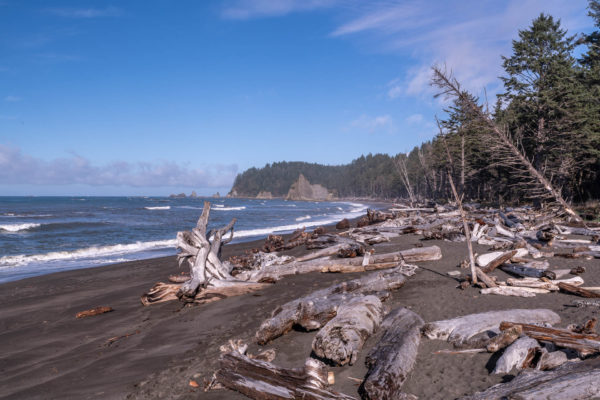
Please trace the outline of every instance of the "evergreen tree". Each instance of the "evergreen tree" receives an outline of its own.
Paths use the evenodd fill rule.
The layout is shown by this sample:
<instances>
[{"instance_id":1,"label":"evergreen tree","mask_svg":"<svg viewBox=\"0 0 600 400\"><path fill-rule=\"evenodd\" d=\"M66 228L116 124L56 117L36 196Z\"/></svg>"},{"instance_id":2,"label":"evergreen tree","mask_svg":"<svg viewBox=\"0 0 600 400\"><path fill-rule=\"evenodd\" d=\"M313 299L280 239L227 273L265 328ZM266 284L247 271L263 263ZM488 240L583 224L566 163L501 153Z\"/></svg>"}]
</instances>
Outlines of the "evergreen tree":
<instances>
[{"instance_id":1,"label":"evergreen tree","mask_svg":"<svg viewBox=\"0 0 600 400\"><path fill-rule=\"evenodd\" d=\"M513 56L503 58L503 66L507 75L501 78L504 84L505 92L500 96L507 108L497 116L508 125L510 130L538 171L542 172L555 185L572 197L576 174L585 164L590 162L588 155L581 152L581 148L585 141L583 126L586 117L582 111L582 105L585 100L585 89L577 77L576 62L572 54L575 45L574 36L566 36L566 31L561 28L559 20L555 20L552 16L542 14L532 22L531 28L519 32L519 40L513 40Z\"/></svg>"}]
</instances>

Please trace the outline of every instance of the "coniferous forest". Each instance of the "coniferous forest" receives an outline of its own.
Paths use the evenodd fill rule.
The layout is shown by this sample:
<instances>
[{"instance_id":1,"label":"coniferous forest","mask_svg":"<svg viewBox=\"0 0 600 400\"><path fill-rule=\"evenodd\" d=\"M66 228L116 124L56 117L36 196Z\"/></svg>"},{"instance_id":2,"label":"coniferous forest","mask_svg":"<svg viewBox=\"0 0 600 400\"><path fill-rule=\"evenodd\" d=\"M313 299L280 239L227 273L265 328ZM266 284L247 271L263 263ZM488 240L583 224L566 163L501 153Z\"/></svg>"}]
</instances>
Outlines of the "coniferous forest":
<instances>
[{"instance_id":1,"label":"coniferous forest","mask_svg":"<svg viewBox=\"0 0 600 400\"><path fill-rule=\"evenodd\" d=\"M239 196L255 196L261 191L271 192L273 196L284 196L301 172L312 183L321 183L340 197L405 198L414 200L451 198L449 179L450 175L466 199L497 203L515 203L536 200L555 200L534 182L524 163L528 163L566 202L579 203L600 198L600 0L590 0L588 10L596 28L589 34L568 34L558 19L542 13L512 41L512 53L502 57L502 90L495 100L480 99L468 92L442 67L434 67L433 85L447 100L445 113L438 121L439 132L432 140L422 144L406 154L387 155L381 154L363 156L346 165L330 166L300 162L276 162L259 169L252 168L238 175L233 186Z\"/></svg>"}]
</instances>

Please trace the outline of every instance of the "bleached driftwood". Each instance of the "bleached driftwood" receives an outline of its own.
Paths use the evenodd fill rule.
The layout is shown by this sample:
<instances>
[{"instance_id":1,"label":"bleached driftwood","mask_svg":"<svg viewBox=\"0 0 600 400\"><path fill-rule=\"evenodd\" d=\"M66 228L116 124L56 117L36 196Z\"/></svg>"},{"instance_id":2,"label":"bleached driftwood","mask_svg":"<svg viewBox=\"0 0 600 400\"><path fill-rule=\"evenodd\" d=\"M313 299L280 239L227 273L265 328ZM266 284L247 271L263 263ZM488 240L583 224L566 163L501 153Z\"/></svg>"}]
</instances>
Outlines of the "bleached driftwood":
<instances>
[{"instance_id":1,"label":"bleached driftwood","mask_svg":"<svg viewBox=\"0 0 600 400\"><path fill-rule=\"evenodd\" d=\"M527 400L550 399L592 399L600 396L600 358L577 362L569 362L551 371L524 370L518 376L509 382L493 386L486 390L461 399L466 400L514 399Z\"/></svg>"},{"instance_id":2,"label":"bleached driftwood","mask_svg":"<svg viewBox=\"0 0 600 400\"><path fill-rule=\"evenodd\" d=\"M509 286L497 286L499 287L486 288L479 290L483 294L492 294L505 296L524 297L534 297L538 294L545 294L550 293L550 290L545 289L541 288L523 287Z\"/></svg>"},{"instance_id":3,"label":"bleached driftwood","mask_svg":"<svg viewBox=\"0 0 600 400\"><path fill-rule=\"evenodd\" d=\"M502 355L498 360L492 374L507 374L514 368L520 370L529 367L535 355L535 353L540 347L538 341L529 337L522 337L507 347Z\"/></svg>"},{"instance_id":4,"label":"bleached driftwood","mask_svg":"<svg viewBox=\"0 0 600 400\"><path fill-rule=\"evenodd\" d=\"M189 303L204 304L220 300L229 297L237 296L263 289L271 284L267 283L247 282L239 281L223 281L218 287L210 286L205 288L201 288L195 293L194 297L186 297L185 301ZM143 305L147 306L167 301L176 300L181 287L181 284L170 284L158 282L147 292L141 296L141 301Z\"/></svg>"},{"instance_id":5,"label":"bleached driftwood","mask_svg":"<svg viewBox=\"0 0 600 400\"><path fill-rule=\"evenodd\" d=\"M508 329L516 325L522 326L523 333L532 338L542 341L551 342L560 347L573 349L583 356L600 353L600 335L592 333L577 333L564 329L550 328L526 323L510 322L503 322L499 325L501 330Z\"/></svg>"},{"instance_id":6,"label":"bleached driftwood","mask_svg":"<svg viewBox=\"0 0 600 400\"><path fill-rule=\"evenodd\" d=\"M568 361L567 354L563 351L556 351L548 352L547 348L542 348L536 368L538 370L550 370L554 369Z\"/></svg>"},{"instance_id":7,"label":"bleached driftwood","mask_svg":"<svg viewBox=\"0 0 600 400\"><path fill-rule=\"evenodd\" d=\"M430 339L446 340L452 343L459 344L466 344L470 339L479 334L488 331L493 331L497 332L499 326L502 321L508 321L534 323L544 323L555 324L560 322L560 316L551 310L545 309L513 309L507 310L493 311L468 315L447 320L438 321L425 324L422 330L423 334Z\"/></svg>"},{"instance_id":8,"label":"bleached driftwood","mask_svg":"<svg viewBox=\"0 0 600 400\"><path fill-rule=\"evenodd\" d=\"M239 279L250 281L260 281L268 278L271 280L279 280L282 276L314 272L352 272L367 271L377 269L393 268L401 264L401 262L414 262L438 260L442 257L441 249L437 246L430 246L421 248L413 248L396 252L371 255L365 254L368 263L364 263L365 258L361 257L347 258L319 258L301 262L293 260L283 263L275 263L268 265L262 265L256 270L245 271L236 276Z\"/></svg>"},{"instance_id":9,"label":"bleached driftwood","mask_svg":"<svg viewBox=\"0 0 600 400\"><path fill-rule=\"evenodd\" d=\"M397 308L386 316L380 329L384 330L383 336L367 356L366 363L369 370L360 389L363 399L376 400L401 399L401 387L414 366L420 341L420 329L424 323L420 316L405 308Z\"/></svg>"},{"instance_id":10,"label":"bleached driftwood","mask_svg":"<svg viewBox=\"0 0 600 400\"><path fill-rule=\"evenodd\" d=\"M311 358L307 359L303 368L292 369L279 367L269 362L252 359L236 351L222 354L220 361L220 367L215 374L217 381L227 388L237 391L253 399L259 400L282 399L328 400L335 399L349 400L355 398L328 389L328 371L322 362Z\"/></svg>"},{"instance_id":11,"label":"bleached driftwood","mask_svg":"<svg viewBox=\"0 0 600 400\"><path fill-rule=\"evenodd\" d=\"M378 297L371 295L367 296L356 296L338 307L336 315L317 333L312 343L312 348L315 354L338 365L354 364L363 345L369 336L375 332L383 318L383 306Z\"/></svg>"},{"instance_id":12,"label":"bleached driftwood","mask_svg":"<svg viewBox=\"0 0 600 400\"><path fill-rule=\"evenodd\" d=\"M578 286L583 285L584 282L582 278L577 276L572 278L560 280L542 280L535 278L520 278L522 279L509 278L505 281L509 286L521 287L538 288L553 291L558 291L559 289L558 284L562 283L566 283L571 285Z\"/></svg>"},{"instance_id":13,"label":"bleached driftwood","mask_svg":"<svg viewBox=\"0 0 600 400\"><path fill-rule=\"evenodd\" d=\"M401 288L408 278L397 269L393 269L382 272L374 272L356 279L348 281L323 289L316 291L298 299L289 302L275 309L270 317L261 324L256 334L256 339L259 344L264 344L288 332L296 325L308 330L314 330L321 327L336 315L338 308L343 302L347 301L355 295L377 294L381 298L387 297L385 292Z\"/></svg>"}]
</instances>

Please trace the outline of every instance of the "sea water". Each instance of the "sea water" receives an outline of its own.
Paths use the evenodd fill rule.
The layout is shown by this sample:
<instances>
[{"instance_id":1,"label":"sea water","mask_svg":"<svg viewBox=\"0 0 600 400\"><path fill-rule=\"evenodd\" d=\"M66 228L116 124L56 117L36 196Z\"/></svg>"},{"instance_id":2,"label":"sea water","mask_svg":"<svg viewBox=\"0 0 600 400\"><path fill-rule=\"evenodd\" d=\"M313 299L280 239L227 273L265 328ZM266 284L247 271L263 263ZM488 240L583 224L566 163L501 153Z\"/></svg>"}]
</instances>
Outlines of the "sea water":
<instances>
[{"instance_id":1,"label":"sea water","mask_svg":"<svg viewBox=\"0 0 600 400\"><path fill-rule=\"evenodd\" d=\"M370 204L343 202L297 202L278 199L269 200L221 198L217 199L149 197L0 197L0 283L65 270L84 268L141 259L172 255L176 253L175 240L177 231L188 230L194 227L202 211L204 199L211 202L209 229L225 226L232 218L236 218L234 241L252 240L273 233L286 233L302 227L309 228L363 215Z\"/></svg>"}]
</instances>

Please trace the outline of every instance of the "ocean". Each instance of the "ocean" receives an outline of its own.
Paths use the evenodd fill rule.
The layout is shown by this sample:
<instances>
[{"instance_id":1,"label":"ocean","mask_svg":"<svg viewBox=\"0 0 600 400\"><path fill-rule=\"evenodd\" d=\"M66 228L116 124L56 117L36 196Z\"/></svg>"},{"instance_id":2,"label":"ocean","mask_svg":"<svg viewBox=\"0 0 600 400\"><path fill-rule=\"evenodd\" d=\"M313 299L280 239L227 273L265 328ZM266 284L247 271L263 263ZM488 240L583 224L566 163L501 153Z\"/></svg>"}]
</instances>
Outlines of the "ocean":
<instances>
[{"instance_id":1,"label":"ocean","mask_svg":"<svg viewBox=\"0 0 600 400\"><path fill-rule=\"evenodd\" d=\"M225 226L232 218L236 218L234 242L252 240L273 233L287 233L302 227L309 228L363 215L370 205L362 203L342 202L297 202L277 199L269 200L222 198L112 197L0 197L0 283L66 270L78 269L176 254L175 239L177 231L193 229L201 213L204 199L211 202L209 228Z\"/></svg>"}]
</instances>

